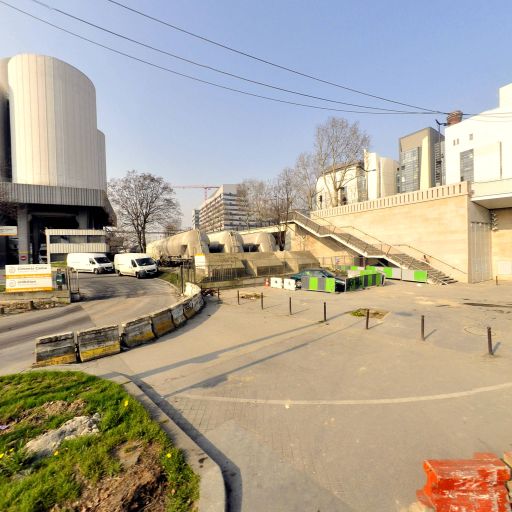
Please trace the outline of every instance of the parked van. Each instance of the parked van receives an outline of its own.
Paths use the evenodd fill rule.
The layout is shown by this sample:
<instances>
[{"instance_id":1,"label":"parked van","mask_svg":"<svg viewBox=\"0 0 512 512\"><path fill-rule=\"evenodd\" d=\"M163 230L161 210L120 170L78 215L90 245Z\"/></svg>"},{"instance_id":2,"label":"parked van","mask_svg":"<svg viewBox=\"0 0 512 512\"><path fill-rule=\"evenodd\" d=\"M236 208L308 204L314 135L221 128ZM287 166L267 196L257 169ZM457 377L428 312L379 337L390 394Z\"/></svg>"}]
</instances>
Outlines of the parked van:
<instances>
[{"instance_id":1,"label":"parked van","mask_svg":"<svg viewBox=\"0 0 512 512\"><path fill-rule=\"evenodd\" d=\"M118 276L126 275L130 275L138 278L154 276L157 274L158 270L156 262L147 254L143 253L122 253L114 255L114 264L115 270Z\"/></svg>"},{"instance_id":2,"label":"parked van","mask_svg":"<svg viewBox=\"0 0 512 512\"><path fill-rule=\"evenodd\" d=\"M107 272L113 272L113 266L112 264L105 254L97 253L69 253L67 256L67 266L74 270L82 272L92 272L96 274Z\"/></svg>"}]
</instances>

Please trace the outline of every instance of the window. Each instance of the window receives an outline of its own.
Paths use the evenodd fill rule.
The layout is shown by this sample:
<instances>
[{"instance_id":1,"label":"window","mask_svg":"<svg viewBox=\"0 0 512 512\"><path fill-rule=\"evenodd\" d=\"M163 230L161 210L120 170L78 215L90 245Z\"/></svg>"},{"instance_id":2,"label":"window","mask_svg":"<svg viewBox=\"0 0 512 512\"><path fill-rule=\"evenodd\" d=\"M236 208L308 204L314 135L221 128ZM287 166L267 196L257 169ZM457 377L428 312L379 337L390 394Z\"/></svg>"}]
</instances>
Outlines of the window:
<instances>
[{"instance_id":1,"label":"window","mask_svg":"<svg viewBox=\"0 0 512 512\"><path fill-rule=\"evenodd\" d=\"M474 181L474 160L473 149L465 151L460 153L460 165L461 181Z\"/></svg>"}]
</instances>

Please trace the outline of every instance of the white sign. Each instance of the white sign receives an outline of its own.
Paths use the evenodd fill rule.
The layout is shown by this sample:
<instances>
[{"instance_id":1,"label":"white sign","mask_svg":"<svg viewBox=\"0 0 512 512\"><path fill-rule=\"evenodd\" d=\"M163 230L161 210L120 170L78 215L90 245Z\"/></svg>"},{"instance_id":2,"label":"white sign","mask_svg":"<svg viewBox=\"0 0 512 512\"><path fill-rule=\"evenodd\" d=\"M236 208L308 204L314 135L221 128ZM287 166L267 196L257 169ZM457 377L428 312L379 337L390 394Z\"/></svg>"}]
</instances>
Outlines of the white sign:
<instances>
[{"instance_id":1,"label":"white sign","mask_svg":"<svg viewBox=\"0 0 512 512\"><path fill-rule=\"evenodd\" d=\"M18 237L17 226L0 226L0 237Z\"/></svg>"},{"instance_id":2,"label":"white sign","mask_svg":"<svg viewBox=\"0 0 512 512\"><path fill-rule=\"evenodd\" d=\"M6 275L6 292L44 291L51 291L53 288L52 283L51 264L27 264L25 265L6 265L5 269Z\"/></svg>"}]
</instances>

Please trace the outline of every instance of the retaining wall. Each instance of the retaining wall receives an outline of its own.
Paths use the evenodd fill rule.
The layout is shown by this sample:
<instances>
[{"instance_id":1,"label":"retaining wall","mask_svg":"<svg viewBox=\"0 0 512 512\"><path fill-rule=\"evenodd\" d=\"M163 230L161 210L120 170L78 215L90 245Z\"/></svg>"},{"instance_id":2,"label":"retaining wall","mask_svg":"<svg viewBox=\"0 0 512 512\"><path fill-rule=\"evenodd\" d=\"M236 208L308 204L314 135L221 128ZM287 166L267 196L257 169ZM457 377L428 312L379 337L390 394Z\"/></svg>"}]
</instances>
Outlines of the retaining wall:
<instances>
[{"instance_id":1,"label":"retaining wall","mask_svg":"<svg viewBox=\"0 0 512 512\"><path fill-rule=\"evenodd\" d=\"M121 324L120 332L123 345L131 348L156 339L153 330L152 321L150 316L145 316L140 318Z\"/></svg>"},{"instance_id":2,"label":"retaining wall","mask_svg":"<svg viewBox=\"0 0 512 512\"><path fill-rule=\"evenodd\" d=\"M80 360L83 362L118 353L121 351L119 329L119 325L110 326L85 330L77 332L77 344Z\"/></svg>"}]
</instances>

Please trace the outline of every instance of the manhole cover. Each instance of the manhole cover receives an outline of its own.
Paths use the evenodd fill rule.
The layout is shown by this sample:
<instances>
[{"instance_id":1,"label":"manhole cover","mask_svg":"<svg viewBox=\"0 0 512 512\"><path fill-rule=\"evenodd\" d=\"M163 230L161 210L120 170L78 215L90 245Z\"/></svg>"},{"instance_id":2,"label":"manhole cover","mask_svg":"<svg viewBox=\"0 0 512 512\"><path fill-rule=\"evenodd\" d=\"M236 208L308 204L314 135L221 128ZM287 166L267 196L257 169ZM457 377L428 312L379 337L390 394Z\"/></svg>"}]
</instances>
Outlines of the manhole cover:
<instances>
[{"instance_id":1,"label":"manhole cover","mask_svg":"<svg viewBox=\"0 0 512 512\"><path fill-rule=\"evenodd\" d=\"M464 331L468 334L479 336L487 336L487 327L477 326L469 326L464 328ZM498 335L498 331L497 331L493 329L491 331L493 337Z\"/></svg>"}]
</instances>

